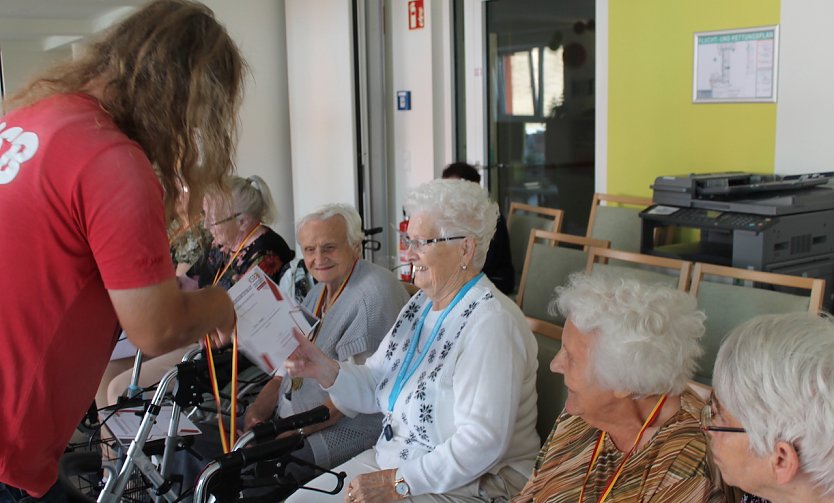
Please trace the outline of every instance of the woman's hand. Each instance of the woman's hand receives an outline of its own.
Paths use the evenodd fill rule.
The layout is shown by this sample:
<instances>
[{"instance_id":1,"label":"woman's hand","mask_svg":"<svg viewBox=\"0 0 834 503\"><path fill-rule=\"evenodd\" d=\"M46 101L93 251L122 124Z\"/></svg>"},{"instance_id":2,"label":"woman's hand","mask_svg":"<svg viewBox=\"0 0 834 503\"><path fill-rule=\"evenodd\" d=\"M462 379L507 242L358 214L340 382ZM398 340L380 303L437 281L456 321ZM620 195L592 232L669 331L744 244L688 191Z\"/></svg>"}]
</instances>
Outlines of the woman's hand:
<instances>
[{"instance_id":1,"label":"woman's hand","mask_svg":"<svg viewBox=\"0 0 834 503\"><path fill-rule=\"evenodd\" d=\"M334 383L338 375L340 367L338 362L330 358L311 342L298 330L294 329L293 334L299 345L286 361L285 365L291 377L296 377L311 378L317 381L322 387L327 388L331 387Z\"/></svg>"},{"instance_id":2,"label":"woman's hand","mask_svg":"<svg viewBox=\"0 0 834 503\"><path fill-rule=\"evenodd\" d=\"M394 489L396 473L396 469L387 469L360 475L353 479L348 486L345 495L345 503L382 503L396 501L403 499Z\"/></svg>"},{"instance_id":3,"label":"woman's hand","mask_svg":"<svg viewBox=\"0 0 834 503\"><path fill-rule=\"evenodd\" d=\"M255 400L246 410L244 418L244 431L249 431L256 425L272 419L279 399L279 393L282 379L279 375L271 379L264 387L258 395Z\"/></svg>"}]
</instances>

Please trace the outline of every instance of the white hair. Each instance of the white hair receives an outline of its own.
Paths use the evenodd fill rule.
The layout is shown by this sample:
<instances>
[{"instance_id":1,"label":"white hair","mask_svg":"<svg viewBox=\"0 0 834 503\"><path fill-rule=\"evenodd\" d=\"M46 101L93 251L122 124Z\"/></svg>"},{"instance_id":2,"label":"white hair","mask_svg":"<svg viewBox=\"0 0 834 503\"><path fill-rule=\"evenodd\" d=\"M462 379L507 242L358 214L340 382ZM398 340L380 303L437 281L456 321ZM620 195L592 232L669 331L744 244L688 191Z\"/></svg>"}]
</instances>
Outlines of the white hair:
<instances>
[{"instance_id":1,"label":"white hair","mask_svg":"<svg viewBox=\"0 0 834 503\"><path fill-rule=\"evenodd\" d=\"M754 318L735 328L722 343L715 362L713 384L723 407L739 420L747 432L752 452L760 457L771 454L779 440L795 445L799 456L801 469L825 495L834 494L834 320L828 315L820 316L806 312L761 316Z\"/></svg>"},{"instance_id":2,"label":"white hair","mask_svg":"<svg viewBox=\"0 0 834 503\"><path fill-rule=\"evenodd\" d=\"M227 182L229 186L233 211L250 215L263 223L268 224L272 222L276 215L276 211L270 189L264 180L256 174L247 178L235 176L230 177Z\"/></svg>"},{"instance_id":3,"label":"white hair","mask_svg":"<svg viewBox=\"0 0 834 503\"><path fill-rule=\"evenodd\" d=\"M341 216L344 221L349 246L353 248L361 249L362 241L364 237L361 218L358 212L353 206L340 203L334 203L325 205L306 215L299 220L296 225L296 237L298 237L301 230L306 224L313 220L322 221L328 220L336 216Z\"/></svg>"},{"instance_id":4,"label":"white hair","mask_svg":"<svg viewBox=\"0 0 834 503\"><path fill-rule=\"evenodd\" d=\"M457 235L472 237L475 241L475 249L472 266L478 269L483 267L490 242L494 234L498 217L498 205L490 200L486 191L477 184L462 179L435 179L416 188L409 193L405 205L406 212L412 217L417 214L426 214L435 218L435 226L441 237L451 237Z\"/></svg>"},{"instance_id":5,"label":"white hair","mask_svg":"<svg viewBox=\"0 0 834 503\"><path fill-rule=\"evenodd\" d=\"M606 275L593 276L581 273L571 275L567 286L556 288L557 297L549 306L550 313L562 312L581 332L596 333L596 343L592 348L592 364L590 370L600 384L609 390L630 392L635 396L647 396L665 393L678 394L684 390L697 365L696 360L703 352L698 340L704 335L705 314L697 309L697 301L691 296L662 284L646 284L633 279L617 278Z\"/></svg>"}]
</instances>

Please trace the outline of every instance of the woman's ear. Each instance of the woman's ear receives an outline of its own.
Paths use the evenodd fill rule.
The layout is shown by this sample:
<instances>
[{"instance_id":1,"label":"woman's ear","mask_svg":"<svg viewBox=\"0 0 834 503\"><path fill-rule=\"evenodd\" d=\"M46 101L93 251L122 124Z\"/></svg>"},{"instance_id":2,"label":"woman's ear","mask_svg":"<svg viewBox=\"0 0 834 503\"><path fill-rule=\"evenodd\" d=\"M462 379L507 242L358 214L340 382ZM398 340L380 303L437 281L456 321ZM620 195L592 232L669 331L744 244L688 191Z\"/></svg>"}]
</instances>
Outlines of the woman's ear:
<instances>
[{"instance_id":1,"label":"woman's ear","mask_svg":"<svg viewBox=\"0 0 834 503\"><path fill-rule=\"evenodd\" d=\"M799 455L794 445L784 441L778 441L771 456L771 468L778 484L783 485L787 484L795 478L799 471L800 467Z\"/></svg>"},{"instance_id":2,"label":"woman's ear","mask_svg":"<svg viewBox=\"0 0 834 503\"><path fill-rule=\"evenodd\" d=\"M464 264L469 264L473 261L475 248L476 246L474 239L475 238L467 237L463 241L460 249Z\"/></svg>"}]
</instances>

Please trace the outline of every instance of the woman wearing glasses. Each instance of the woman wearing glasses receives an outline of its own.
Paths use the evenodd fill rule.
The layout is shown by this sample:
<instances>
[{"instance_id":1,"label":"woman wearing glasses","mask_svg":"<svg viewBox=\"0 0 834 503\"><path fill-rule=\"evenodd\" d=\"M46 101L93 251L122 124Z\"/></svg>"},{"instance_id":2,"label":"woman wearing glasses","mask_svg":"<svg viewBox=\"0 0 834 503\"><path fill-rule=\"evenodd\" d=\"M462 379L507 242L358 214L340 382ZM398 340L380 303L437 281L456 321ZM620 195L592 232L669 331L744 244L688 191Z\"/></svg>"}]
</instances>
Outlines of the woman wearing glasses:
<instances>
[{"instance_id":1,"label":"woman wearing glasses","mask_svg":"<svg viewBox=\"0 0 834 503\"><path fill-rule=\"evenodd\" d=\"M258 176L243 178L235 176L227 180L230 197L222 192L209 193L204 200L204 225L213 237L214 243L204 262L197 264L188 274L198 280L199 286L217 284L228 290L239 277L253 266L258 265L277 283L285 266L296 256L283 238L266 225L272 221L274 214L274 206L270 190L264 181Z\"/></svg>"},{"instance_id":2,"label":"woman wearing glasses","mask_svg":"<svg viewBox=\"0 0 834 503\"><path fill-rule=\"evenodd\" d=\"M411 217L405 241L419 291L406 305L378 349L362 366L331 360L301 336L299 348L286 364L291 375L315 379L329 394L334 405L348 417L361 413L382 413L381 434L375 446L335 469L346 472L350 483L335 497L301 490L288 501L310 502L323 501L395 501L411 497L411 501L486 501L508 497L520 489L531 470L539 441L534 429L536 418L536 344L521 311L480 272L497 218L497 206L480 186L463 180L434 180L412 191L405 206ZM307 485L332 490L333 479L323 476Z\"/></svg>"},{"instance_id":3,"label":"woman wearing glasses","mask_svg":"<svg viewBox=\"0 0 834 503\"><path fill-rule=\"evenodd\" d=\"M722 344L716 359L713 377L715 395L703 413L704 428L709 431L712 454L725 482L776 503L834 502L834 321L828 316L822 317L807 313L759 316L734 329Z\"/></svg>"},{"instance_id":4,"label":"woman wearing glasses","mask_svg":"<svg viewBox=\"0 0 834 503\"><path fill-rule=\"evenodd\" d=\"M266 225L273 219L274 207L270 189L258 175L247 178L232 176L226 179L222 190L209 191L203 201L204 226L212 235L213 243L203 259L197 262L188 273L192 278L179 280L186 291L216 284L227 291L248 269L258 265L277 283L286 265L295 255L283 238ZM145 388L158 382L167 371L180 362L184 354L195 345L180 348L142 363L138 386ZM107 397L109 405L115 403L126 390L132 379L132 368L115 376L107 386ZM132 357L127 364L121 364L123 369L132 362Z\"/></svg>"},{"instance_id":5,"label":"woman wearing glasses","mask_svg":"<svg viewBox=\"0 0 834 503\"><path fill-rule=\"evenodd\" d=\"M697 419L704 404L686 387L701 352L699 341L704 332L704 314L698 311L694 297L662 285L647 285L631 279L579 274L572 276L568 286L558 288L557 309L567 317L562 337L562 346L550 365L551 371L563 374L567 393L565 408L539 454L533 476L513 503L651 502L655 503L724 502L723 492L708 478L706 437Z\"/></svg>"}]
</instances>

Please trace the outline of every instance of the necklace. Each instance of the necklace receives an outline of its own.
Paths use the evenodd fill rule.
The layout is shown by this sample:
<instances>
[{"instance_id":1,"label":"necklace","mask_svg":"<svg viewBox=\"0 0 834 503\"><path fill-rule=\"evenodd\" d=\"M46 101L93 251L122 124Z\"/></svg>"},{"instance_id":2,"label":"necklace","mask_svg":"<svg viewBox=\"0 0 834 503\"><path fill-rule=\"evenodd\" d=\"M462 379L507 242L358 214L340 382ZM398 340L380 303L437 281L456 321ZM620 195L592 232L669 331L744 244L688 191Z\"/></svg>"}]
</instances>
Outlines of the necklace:
<instances>
[{"instance_id":1,"label":"necklace","mask_svg":"<svg viewBox=\"0 0 834 503\"><path fill-rule=\"evenodd\" d=\"M244 248L246 244L249 240L260 228L262 224L259 224L250 231L238 245L235 251L222 269L219 269L215 276L214 280L212 284L215 286L231 266L240 253Z\"/></svg>"},{"instance_id":2,"label":"necklace","mask_svg":"<svg viewBox=\"0 0 834 503\"><path fill-rule=\"evenodd\" d=\"M228 453L230 448L235 443L237 406L235 398L238 391L237 371L238 365L237 326L236 321L232 335L231 390L231 397L230 424L228 441L225 434L225 427L222 415L222 407L220 393L212 351L210 338L208 334L205 335L205 346L207 355L209 374L216 406L220 438L224 453ZM243 238L223 269L218 271L211 285L216 285L233 263L245 246L248 241L260 228L262 224L258 224Z\"/></svg>"},{"instance_id":3,"label":"necklace","mask_svg":"<svg viewBox=\"0 0 834 503\"><path fill-rule=\"evenodd\" d=\"M661 410L663 405L667 399L667 395L663 394L660 398L643 424L635 439L631 448L623 458L614 474L605 487L597 503L602 503L609 494L624 468L626 462L636 449L643 435L648 427L655 421ZM579 498L579 503L583 503L585 488L594 464L600 455L606 434L606 432L601 432L592 454L592 458L589 464L581 490Z\"/></svg>"}]
</instances>

